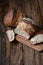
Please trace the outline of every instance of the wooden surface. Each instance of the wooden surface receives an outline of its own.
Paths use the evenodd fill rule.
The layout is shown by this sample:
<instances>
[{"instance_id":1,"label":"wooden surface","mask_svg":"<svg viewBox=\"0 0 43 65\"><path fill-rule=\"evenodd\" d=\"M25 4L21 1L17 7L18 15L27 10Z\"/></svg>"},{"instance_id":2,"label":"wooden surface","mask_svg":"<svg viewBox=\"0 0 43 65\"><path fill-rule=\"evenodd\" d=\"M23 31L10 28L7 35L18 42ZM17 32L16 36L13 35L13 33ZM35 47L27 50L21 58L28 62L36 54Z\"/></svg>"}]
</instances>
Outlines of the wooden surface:
<instances>
[{"instance_id":1,"label":"wooden surface","mask_svg":"<svg viewBox=\"0 0 43 65\"><path fill-rule=\"evenodd\" d=\"M14 4L15 6L17 8L22 7L21 11L22 9L24 13L25 10L26 17L27 16L33 19L39 23L39 24L43 25L43 0L4 0L5 1L1 0L0 1L0 65L43 65L43 52L39 52L25 45L18 42L9 43L9 42L10 41L6 40L5 29L4 25L2 24L4 24L3 21L4 16L8 10L11 8L12 10L12 6L14 9ZM21 3L22 1L23 5L19 3ZM14 2L15 1L16 4L15 5ZM24 4L25 4L25 5L24 6ZM9 7L10 5L10 8Z\"/></svg>"},{"instance_id":2,"label":"wooden surface","mask_svg":"<svg viewBox=\"0 0 43 65\"><path fill-rule=\"evenodd\" d=\"M35 45L31 44L33 43L29 41L31 40L26 40L26 39L19 35L17 35L16 38L17 41L21 42L21 43L26 45L38 51L43 51L43 43L41 44Z\"/></svg>"}]
</instances>

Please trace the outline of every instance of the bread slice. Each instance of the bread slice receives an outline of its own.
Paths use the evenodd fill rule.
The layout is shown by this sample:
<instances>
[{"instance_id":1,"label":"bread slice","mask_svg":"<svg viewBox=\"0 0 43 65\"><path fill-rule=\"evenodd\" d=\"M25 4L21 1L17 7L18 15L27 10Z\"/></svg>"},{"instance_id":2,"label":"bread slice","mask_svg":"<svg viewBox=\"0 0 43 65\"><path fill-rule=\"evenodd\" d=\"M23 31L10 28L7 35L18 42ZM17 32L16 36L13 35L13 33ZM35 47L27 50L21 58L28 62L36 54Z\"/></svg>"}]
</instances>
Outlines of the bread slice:
<instances>
[{"instance_id":1,"label":"bread slice","mask_svg":"<svg viewBox=\"0 0 43 65\"><path fill-rule=\"evenodd\" d=\"M20 28L16 28L15 31L15 33L20 35L26 38L27 39L31 38L30 37L30 35L24 30Z\"/></svg>"},{"instance_id":2,"label":"bread slice","mask_svg":"<svg viewBox=\"0 0 43 65\"><path fill-rule=\"evenodd\" d=\"M14 31L15 31L15 33L20 35L26 38L27 39L31 38L29 37L32 36L35 31L34 27L30 24L28 24L24 22L20 22Z\"/></svg>"},{"instance_id":3,"label":"bread slice","mask_svg":"<svg viewBox=\"0 0 43 65\"><path fill-rule=\"evenodd\" d=\"M43 31L39 31L39 33L38 31L32 39L31 37L31 42L33 42L33 44L37 44L43 42Z\"/></svg>"},{"instance_id":4,"label":"bread slice","mask_svg":"<svg viewBox=\"0 0 43 65\"><path fill-rule=\"evenodd\" d=\"M14 34L13 30L7 30L6 33L8 38L10 42L14 41L15 37L15 32Z\"/></svg>"}]
</instances>

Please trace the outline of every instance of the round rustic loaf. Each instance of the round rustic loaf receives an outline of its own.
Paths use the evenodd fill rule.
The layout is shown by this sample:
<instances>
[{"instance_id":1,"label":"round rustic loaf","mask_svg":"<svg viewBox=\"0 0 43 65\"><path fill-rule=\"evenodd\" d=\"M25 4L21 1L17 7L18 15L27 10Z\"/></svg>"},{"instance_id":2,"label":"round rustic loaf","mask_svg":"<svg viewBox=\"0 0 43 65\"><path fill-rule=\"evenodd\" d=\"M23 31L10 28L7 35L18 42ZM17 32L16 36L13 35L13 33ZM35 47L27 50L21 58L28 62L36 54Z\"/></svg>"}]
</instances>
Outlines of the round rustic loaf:
<instances>
[{"instance_id":1,"label":"round rustic loaf","mask_svg":"<svg viewBox=\"0 0 43 65\"><path fill-rule=\"evenodd\" d=\"M5 27L6 26L10 26L12 23L13 14L13 10L11 10L5 15L4 20Z\"/></svg>"},{"instance_id":2,"label":"round rustic loaf","mask_svg":"<svg viewBox=\"0 0 43 65\"><path fill-rule=\"evenodd\" d=\"M15 10L10 10L4 17L4 22L5 26L9 27L10 26L14 27L17 20L16 14L17 16L17 11Z\"/></svg>"},{"instance_id":3,"label":"round rustic loaf","mask_svg":"<svg viewBox=\"0 0 43 65\"><path fill-rule=\"evenodd\" d=\"M22 21L22 12L21 11L17 11L14 9L15 10L11 10L5 15L4 20L4 22L5 26L9 27L8 26L16 27L18 24L18 23Z\"/></svg>"}]
</instances>

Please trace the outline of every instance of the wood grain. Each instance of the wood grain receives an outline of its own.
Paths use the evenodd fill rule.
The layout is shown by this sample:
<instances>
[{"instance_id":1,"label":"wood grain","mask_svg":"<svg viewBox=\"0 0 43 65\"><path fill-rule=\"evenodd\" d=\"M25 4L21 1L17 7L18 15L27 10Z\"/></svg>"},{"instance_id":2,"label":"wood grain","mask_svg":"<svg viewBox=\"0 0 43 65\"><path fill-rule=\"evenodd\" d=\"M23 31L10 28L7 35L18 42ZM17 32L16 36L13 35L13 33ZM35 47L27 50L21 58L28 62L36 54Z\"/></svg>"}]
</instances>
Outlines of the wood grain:
<instances>
[{"instance_id":1,"label":"wood grain","mask_svg":"<svg viewBox=\"0 0 43 65\"><path fill-rule=\"evenodd\" d=\"M10 63L10 43L8 39L6 39L6 65L9 65Z\"/></svg>"},{"instance_id":2,"label":"wood grain","mask_svg":"<svg viewBox=\"0 0 43 65\"><path fill-rule=\"evenodd\" d=\"M23 44L23 59L24 65L29 65L27 64L31 65L35 65L35 60L34 56L35 54L33 49L29 47L27 47L27 46Z\"/></svg>"},{"instance_id":3,"label":"wood grain","mask_svg":"<svg viewBox=\"0 0 43 65\"><path fill-rule=\"evenodd\" d=\"M16 38L17 41L21 42L21 43L26 45L38 51L42 51L43 49L43 44L37 45L33 45L31 41L30 40L26 40L26 39L19 35L17 35Z\"/></svg>"},{"instance_id":4,"label":"wood grain","mask_svg":"<svg viewBox=\"0 0 43 65\"><path fill-rule=\"evenodd\" d=\"M43 65L43 52L38 52L38 51L41 51L43 48L42 47L43 47L43 45L33 46L33 45L30 45L30 43L28 41L25 40L25 41L24 41L24 38L21 39L20 37L18 38L18 36L16 36L16 38L19 42L14 42L13 44L8 42L8 40L6 40L6 37L5 37L6 35L5 35L5 27L4 27L4 24L2 19L4 18L5 14L8 12L8 10L13 8L14 9L15 7L17 10L20 8L25 15L26 16L33 19L41 26L43 26L43 0L5 0L3 1L3 0L0 0L0 10L1 12L0 12L0 62L1 64L0 65ZM11 44L11 47L10 47L10 44ZM20 42L20 40L22 41ZM16 43L18 43L17 45ZM41 46L41 49L40 46ZM14 5L16 5L14 6ZM4 11L2 12L2 11ZM24 43L24 42L26 42ZM35 50L35 49L37 49ZM37 51L37 50L39 50ZM21 8L22 7L22 8ZM3 31L4 31L4 32ZM22 39L23 39L23 40ZM19 42L20 42L20 43ZM23 42L23 43L22 43ZM28 42L28 43L27 42ZM26 43L27 43L27 44ZM29 45L29 46L28 46Z\"/></svg>"},{"instance_id":5,"label":"wood grain","mask_svg":"<svg viewBox=\"0 0 43 65\"><path fill-rule=\"evenodd\" d=\"M10 57L10 65L22 65L22 44L18 43L17 42L17 46L16 43L12 44L14 45L11 44L11 48Z\"/></svg>"}]
</instances>

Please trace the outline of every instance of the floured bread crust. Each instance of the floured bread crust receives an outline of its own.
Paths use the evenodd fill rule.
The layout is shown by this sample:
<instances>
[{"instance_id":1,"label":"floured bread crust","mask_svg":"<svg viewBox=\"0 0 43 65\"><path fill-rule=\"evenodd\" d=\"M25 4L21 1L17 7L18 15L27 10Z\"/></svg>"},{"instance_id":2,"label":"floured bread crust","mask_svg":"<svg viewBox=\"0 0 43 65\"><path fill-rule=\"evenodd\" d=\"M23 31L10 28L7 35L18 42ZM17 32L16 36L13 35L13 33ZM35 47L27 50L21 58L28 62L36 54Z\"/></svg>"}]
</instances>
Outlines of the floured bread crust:
<instances>
[{"instance_id":1,"label":"floured bread crust","mask_svg":"<svg viewBox=\"0 0 43 65\"><path fill-rule=\"evenodd\" d=\"M20 28L17 28L13 31L15 31L15 33L24 37L27 39L31 38L30 37L30 35L24 30Z\"/></svg>"},{"instance_id":2,"label":"floured bread crust","mask_svg":"<svg viewBox=\"0 0 43 65\"><path fill-rule=\"evenodd\" d=\"M15 37L15 32L14 34L13 30L7 30L6 33L8 38L10 42L14 41Z\"/></svg>"},{"instance_id":3,"label":"floured bread crust","mask_svg":"<svg viewBox=\"0 0 43 65\"><path fill-rule=\"evenodd\" d=\"M31 38L29 37L32 36L35 31L34 27L30 24L28 24L23 21L19 22L19 23L15 30L15 33L20 35L26 38L27 39Z\"/></svg>"},{"instance_id":4,"label":"floured bread crust","mask_svg":"<svg viewBox=\"0 0 43 65\"><path fill-rule=\"evenodd\" d=\"M37 44L43 42L43 31L40 31L37 33L36 34L32 39L31 37L31 42L33 42L33 44Z\"/></svg>"}]
</instances>

